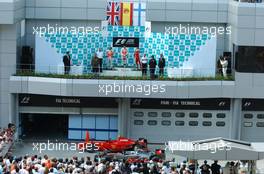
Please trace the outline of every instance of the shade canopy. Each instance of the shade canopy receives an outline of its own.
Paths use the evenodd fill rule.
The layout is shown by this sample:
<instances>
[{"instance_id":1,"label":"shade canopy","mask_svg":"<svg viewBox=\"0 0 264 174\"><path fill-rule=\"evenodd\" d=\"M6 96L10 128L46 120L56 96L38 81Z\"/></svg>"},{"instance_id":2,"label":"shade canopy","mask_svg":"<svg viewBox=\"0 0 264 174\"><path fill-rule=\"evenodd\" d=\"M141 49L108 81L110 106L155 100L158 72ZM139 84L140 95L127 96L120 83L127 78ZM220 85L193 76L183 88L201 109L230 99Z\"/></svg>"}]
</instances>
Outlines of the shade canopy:
<instances>
[{"instance_id":1,"label":"shade canopy","mask_svg":"<svg viewBox=\"0 0 264 174\"><path fill-rule=\"evenodd\" d=\"M172 153L172 154L186 157L190 159L203 160L205 159L210 160L257 160L264 159L264 143L252 143L241 141L223 138L219 137L221 138L208 139L196 141L189 142L179 141L169 141L166 145L166 149L167 153Z\"/></svg>"}]
</instances>

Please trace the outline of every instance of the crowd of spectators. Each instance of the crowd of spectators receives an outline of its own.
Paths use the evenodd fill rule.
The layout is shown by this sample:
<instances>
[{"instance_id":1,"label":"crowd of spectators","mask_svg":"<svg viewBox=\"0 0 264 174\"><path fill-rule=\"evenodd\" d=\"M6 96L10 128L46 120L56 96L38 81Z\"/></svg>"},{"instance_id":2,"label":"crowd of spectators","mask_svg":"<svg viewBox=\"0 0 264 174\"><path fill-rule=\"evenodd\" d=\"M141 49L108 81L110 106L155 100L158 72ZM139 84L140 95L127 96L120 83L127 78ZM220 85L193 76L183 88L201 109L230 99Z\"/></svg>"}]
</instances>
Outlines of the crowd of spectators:
<instances>
[{"instance_id":1,"label":"crowd of spectators","mask_svg":"<svg viewBox=\"0 0 264 174\"><path fill-rule=\"evenodd\" d=\"M90 157L82 158L74 157L71 159L50 158L45 154L43 158L36 155L34 156L26 156L18 158L10 156L6 158L0 158L0 173L9 174L195 174L195 168L198 164L194 162L188 162L184 161L180 166L175 164L173 161L155 161L132 163L132 164L124 161L112 160L103 160L97 159L91 160ZM238 174L238 170L238 165L234 165L234 162L229 163L223 168L215 161L212 165L208 165L206 161L198 168L198 174ZM239 174L246 174L246 172L241 171Z\"/></svg>"},{"instance_id":2,"label":"crowd of spectators","mask_svg":"<svg viewBox=\"0 0 264 174\"><path fill-rule=\"evenodd\" d=\"M0 128L0 155L4 155L4 153L8 152L9 149L12 144L13 140L13 138L15 131L15 126L13 124L9 124L8 127L9 128L3 128L5 129Z\"/></svg>"},{"instance_id":3,"label":"crowd of spectators","mask_svg":"<svg viewBox=\"0 0 264 174\"><path fill-rule=\"evenodd\" d=\"M237 1L242 2L255 3L262 3L262 0L234 0Z\"/></svg>"}]
</instances>

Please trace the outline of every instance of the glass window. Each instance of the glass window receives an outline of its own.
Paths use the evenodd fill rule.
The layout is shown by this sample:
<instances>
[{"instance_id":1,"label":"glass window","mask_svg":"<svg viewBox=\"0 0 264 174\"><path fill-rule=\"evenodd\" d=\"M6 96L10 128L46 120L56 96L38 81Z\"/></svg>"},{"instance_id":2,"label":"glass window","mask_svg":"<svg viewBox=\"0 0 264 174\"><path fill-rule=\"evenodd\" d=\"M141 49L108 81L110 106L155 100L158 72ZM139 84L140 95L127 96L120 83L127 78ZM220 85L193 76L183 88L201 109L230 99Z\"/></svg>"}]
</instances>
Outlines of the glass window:
<instances>
[{"instance_id":1,"label":"glass window","mask_svg":"<svg viewBox=\"0 0 264 174\"><path fill-rule=\"evenodd\" d=\"M142 112L134 112L134 116L137 117L143 117L144 115L144 113Z\"/></svg>"},{"instance_id":2,"label":"glass window","mask_svg":"<svg viewBox=\"0 0 264 174\"><path fill-rule=\"evenodd\" d=\"M253 125L253 123L251 122L244 122L244 127L252 127Z\"/></svg>"},{"instance_id":3,"label":"glass window","mask_svg":"<svg viewBox=\"0 0 264 174\"><path fill-rule=\"evenodd\" d=\"M219 127L224 127L225 126L225 122L216 122L216 126Z\"/></svg>"},{"instance_id":4,"label":"glass window","mask_svg":"<svg viewBox=\"0 0 264 174\"><path fill-rule=\"evenodd\" d=\"M169 112L163 112L162 115L162 117L171 117L171 113Z\"/></svg>"},{"instance_id":5,"label":"glass window","mask_svg":"<svg viewBox=\"0 0 264 174\"><path fill-rule=\"evenodd\" d=\"M212 122L208 121L204 121L203 124L203 126L212 126Z\"/></svg>"},{"instance_id":6,"label":"glass window","mask_svg":"<svg viewBox=\"0 0 264 174\"><path fill-rule=\"evenodd\" d=\"M219 118L225 118L226 116L226 114L224 113L217 113L216 117Z\"/></svg>"},{"instance_id":7,"label":"glass window","mask_svg":"<svg viewBox=\"0 0 264 174\"><path fill-rule=\"evenodd\" d=\"M176 117L181 118L185 117L185 113L181 112L177 112L175 115Z\"/></svg>"},{"instance_id":8,"label":"glass window","mask_svg":"<svg viewBox=\"0 0 264 174\"><path fill-rule=\"evenodd\" d=\"M253 118L253 114L244 114L244 118L248 119L252 119Z\"/></svg>"},{"instance_id":9,"label":"glass window","mask_svg":"<svg viewBox=\"0 0 264 174\"><path fill-rule=\"evenodd\" d=\"M134 120L134 125L143 125L144 123L144 121L142 120Z\"/></svg>"},{"instance_id":10,"label":"glass window","mask_svg":"<svg viewBox=\"0 0 264 174\"><path fill-rule=\"evenodd\" d=\"M264 114L257 114L257 118L260 119L264 119Z\"/></svg>"},{"instance_id":11,"label":"glass window","mask_svg":"<svg viewBox=\"0 0 264 174\"><path fill-rule=\"evenodd\" d=\"M189 124L189 126L198 126L198 121L190 121Z\"/></svg>"},{"instance_id":12,"label":"glass window","mask_svg":"<svg viewBox=\"0 0 264 174\"><path fill-rule=\"evenodd\" d=\"M262 46L234 46L235 64L236 62L235 67L238 72L242 72L259 73L264 73L264 47Z\"/></svg>"},{"instance_id":13,"label":"glass window","mask_svg":"<svg viewBox=\"0 0 264 174\"><path fill-rule=\"evenodd\" d=\"M158 115L158 113L156 112L149 112L148 115L150 117L157 117Z\"/></svg>"},{"instance_id":14,"label":"glass window","mask_svg":"<svg viewBox=\"0 0 264 174\"><path fill-rule=\"evenodd\" d=\"M258 127L264 127L264 122L257 122L256 125Z\"/></svg>"},{"instance_id":15,"label":"glass window","mask_svg":"<svg viewBox=\"0 0 264 174\"><path fill-rule=\"evenodd\" d=\"M167 120L163 120L162 123L163 126L170 126L171 125L171 121Z\"/></svg>"},{"instance_id":16,"label":"glass window","mask_svg":"<svg viewBox=\"0 0 264 174\"><path fill-rule=\"evenodd\" d=\"M203 118L212 118L212 113L203 113Z\"/></svg>"},{"instance_id":17,"label":"glass window","mask_svg":"<svg viewBox=\"0 0 264 174\"><path fill-rule=\"evenodd\" d=\"M190 113L189 116L191 118L198 118L199 114L197 113Z\"/></svg>"},{"instance_id":18,"label":"glass window","mask_svg":"<svg viewBox=\"0 0 264 174\"><path fill-rule=\"evenodd\" d=\"M149 120L148 123L148 125L152 126L157 125L157 121L155 120Z\"/></svg>"},{"instance_id":19,"label":"glass window","mask_svg":"<svg viewBox=\"0 0 264 174\"><path fill-rule=\"evenodd\" d=\"M184 121L176 121L175 124L177 126L184 126L185 125Z\"/></svg>"}]
</instances>

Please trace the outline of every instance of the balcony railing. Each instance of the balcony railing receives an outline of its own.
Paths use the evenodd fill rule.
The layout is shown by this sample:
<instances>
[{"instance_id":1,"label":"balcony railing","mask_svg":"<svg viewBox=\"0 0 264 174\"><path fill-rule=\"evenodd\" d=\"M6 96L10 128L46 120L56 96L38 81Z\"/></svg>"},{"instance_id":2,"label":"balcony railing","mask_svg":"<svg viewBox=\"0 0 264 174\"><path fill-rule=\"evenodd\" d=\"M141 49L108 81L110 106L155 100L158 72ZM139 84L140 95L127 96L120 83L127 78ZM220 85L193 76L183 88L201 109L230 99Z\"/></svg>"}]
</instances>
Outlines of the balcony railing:
<instances>
[{"instance_id":1,"label":"balcony railing","mask_svg":"<svg viewBox=\"0 0 264 174\"><path fill-rule=\"evenodd\" d=\"M162 73L162 69L158 68L158 65L155 69L155 73L151 73L151 70L148 66L145 71L141 68L137 69L136 67L121 67L107 68L103 68L101 73L99 69L92 69L91 67L79 66L72 66L68 69L63 66L41 66L35 67L35 65L17 65L16 71L15 75L22 76L36 76L40 77L61 78L86 79L117 79L124 80L128 79L135 80L233 80L232 70L227 68L227 74L224 76L222 72L224 70L221 68L206 68L200 69L190 68L186 69L171 67L164 67L164 73Z\"/></svg>"}]
</instances>

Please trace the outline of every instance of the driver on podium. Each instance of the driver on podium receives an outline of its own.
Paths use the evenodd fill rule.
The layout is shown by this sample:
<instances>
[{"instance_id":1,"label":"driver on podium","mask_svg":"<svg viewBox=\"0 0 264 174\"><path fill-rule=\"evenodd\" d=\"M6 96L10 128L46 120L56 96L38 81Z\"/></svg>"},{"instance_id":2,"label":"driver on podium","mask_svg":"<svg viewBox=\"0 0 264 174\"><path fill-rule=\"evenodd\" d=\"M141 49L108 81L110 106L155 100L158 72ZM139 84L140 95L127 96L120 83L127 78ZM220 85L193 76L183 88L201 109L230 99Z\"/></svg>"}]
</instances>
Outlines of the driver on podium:
<instances>
[{"instance_id":1,"label":"driver on podium","mask_svg":"<svg viewBox=\"0 0 264 174\"><path fill-rule=\"evenodd\" d=\"M126 67L127 63L128 50L127 49L124 45L123 48L121 50L121 56L123 63L124 67Z\"/></svg>"}]
</instances>

